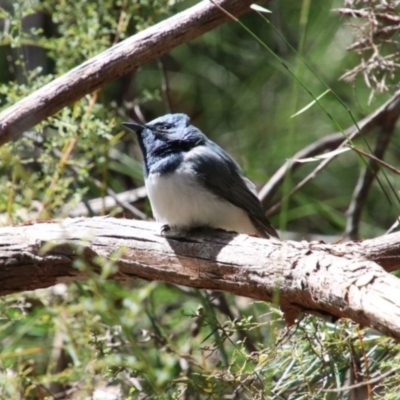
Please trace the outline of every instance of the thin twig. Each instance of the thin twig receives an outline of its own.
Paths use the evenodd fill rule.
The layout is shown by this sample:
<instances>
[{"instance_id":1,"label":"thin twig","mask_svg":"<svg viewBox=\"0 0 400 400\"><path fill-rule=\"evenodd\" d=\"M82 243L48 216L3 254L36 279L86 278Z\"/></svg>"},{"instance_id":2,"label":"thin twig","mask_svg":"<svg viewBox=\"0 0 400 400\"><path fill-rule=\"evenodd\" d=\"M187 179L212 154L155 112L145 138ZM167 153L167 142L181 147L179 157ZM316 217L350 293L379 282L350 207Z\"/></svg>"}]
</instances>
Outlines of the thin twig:
<instances>
[{"instance_id":1,"label":"thin twig","mask_svg":"<svg viewBox=\"0 0 400 400\"><path fill-rule=\"evenodd\" d=\"M337 8L339 9L334 9L331 11L338 12L343 15L349 15L353 17L356 16L358 17L370 19L372 15L373 15L375 19L383 21L389 23L395 23L400 24L400 17L386 13L374 13L372 14L371 11L367 11L359 9L343 8Z\"/></svg>"},{"instance_id":2,"label":"thin twig","mask_svg":"<svg viewBox=\"0 0 400 400\"><path fill-rule=\"evenodd\" d=\"M142 199L146 197L145 187L137 188L132 191L125 192L118 194L108 187L106 190L108 196L100 199L92 199L88 201L84 201L80 203L68 212L69 216L82 216L95 215L99 214L103 211L109 210L117 205L134 217L141 219L146 219L146 215L141 211L128 203ZM29 131L24 133L24 136L29 138L35 146L41 150L43 149L43 138L39 135ZM76 177L80 176L79 168L71 164L67 164L66 166ZM102 182L91 176L91 182L95 184L100 190L104 186ZM59 149L52 148L51 152L57 158L61 159L63 155Z\"/></svg>"},{"instance_id":3,"label":"thin twig","mask_svg":"<svg viewBox=\"0 0 400 400\"><path fill-rule=\"evenodd\" d=\"M281 207L284 201L286 201L296 193L302 188L310 181L316 177L318 173L324 169L332 160L338 156L333 154L333 156L323 160L315 169L302 180L281 200L276 203L271 207L269 209L266 215L269 216L273 214L278 211ZM341 144L338 148L342 148L346 145L347 141L346 141Z\"/></svg>"},{"instance_id":4,"label":"thin twig","mask_svg":"<svg viewBox=\"0 0 400 400\"><path fill-rule=\"evenodd\" d=\"M157 63L162 75L162 82L161 87L163 100L167 110L170 113L172 110L172 103L170 93L169 79L168 78L167 70L165 67L165 63L162 57L160 57L157 61Z\"/></svg>"},{"instance_id":5,"label":"thin twig","mask_svg":"<svg viewBox=\"0 0 400 400\"><path fill-rule=\"evenodd\" d=\"M370 159L384 167L390 171L398 175L400 175L400 170L396 168L382 160L378 158L373 155L366 152L356 147L352 146L352 150Z\"/></svg>"},{"instance_id":6,"label":"thin twig","mask_svg":"<svg viewBox=\"0 0 400 400\"><path fill-rule=\"evenodd\" d=\"M374 160L370 159L368 165L364 168L359 177L359 179L353 193L352 199L347 211L347 221L346 225L345 236L352 240L357 240L359 237L359 228L363 206L365 205L371 187L379 171L379 164ZM374 152L374 158L379 159L383 158L393 135L395 125L393 123L392 125L382 129L377 138L376 146Z\"/></svg>"},{"instance_id":7,"label":"thin twig","mask_svg":"<svg viewBox=\"0 0 400 400\"><path fill-rule=\"evenodd\" d=\"M241 316L240 314L236 315L234 313L230 307L227 301L225 294L220 292L212 292L213 298L212 304L215 305L218 310L223 314L229 318L232 322L236 320L240 320ZM248 352L252 353L258 350L257 349L252 340L250 336L248 331L244 329L238 329L237 332L240 339Z\"/></svg>"},{"instance_id":8,"label":"thin twig","mask_svg":"<svg viewBox=\"0 0 400 400\"><path fill-rule=\"evenodd\" d=\"M373 384L378 383L382 380L400 370L400 366L399 366L390 370L383 374L371 379L352 385L336 389L328 389L322 390L325 392L341 392L354 389Z\"/></svg>"},{"instance_id":9,"label":"thin twig","mask_svg":"<svg viewBox=\"0 0 400 400\"><path fill-rule=\"evenodd\" d=\"M110 189L106 191L110 194L108 196L99 198L91 199L87 201L82 201L68 211L68 217L77 217L93 215L99 215L103 212L107 212L119 205L121 207L126 211L132 212L132 215L142 219L146 219L146 215L134 207L129 204L143 199L147 197L147 195L145 187L141 187L119 193L115 193ZM132 211L128 208L132 206Z\"/></svg>"},{"instance_id":10,"label":"thin twig","mask_svg":"<svg viewBox=\"0 0 400 400\"><path fill-rule=\"evenodd\" d=\"M299 168L302 164L295 160L297 160L318 155L330 150L335 149L343 142L343 134L339 133L335 133L316 141L297 152L293 157L285 162L275 173L263 187L259 193L259 196L265 209L267 209L275 195L278 189L282 184L287 173L292 173Z\"/></svg>"},{"instance_id":11,"label":"thin twig","mask_svg":"<svg viewBox=\"0 0 400 400\"><path fill-rule=\"evenodd\" d=\"M265 186L261 189L259 196L265 209L268 209L267 215L271 215L281 207L282 201L277 202L270 209L268 207L279 188L283 183L287 173L292 173L303 164L297 162L292 160L315 156L322 151L331 150L345 146L349 141L367 133L377 126L383 126L388 120L395 121L400 117L400 91L397 91L388 101L372 113L356 124L345 130L345 136L341 133L333 134L310 145L299 151L276 172ZM285 198L289 198L299 190L319 173L334 157L324 160L305 178L297 185L292 190Z\"/></svg>"}]
</instances>

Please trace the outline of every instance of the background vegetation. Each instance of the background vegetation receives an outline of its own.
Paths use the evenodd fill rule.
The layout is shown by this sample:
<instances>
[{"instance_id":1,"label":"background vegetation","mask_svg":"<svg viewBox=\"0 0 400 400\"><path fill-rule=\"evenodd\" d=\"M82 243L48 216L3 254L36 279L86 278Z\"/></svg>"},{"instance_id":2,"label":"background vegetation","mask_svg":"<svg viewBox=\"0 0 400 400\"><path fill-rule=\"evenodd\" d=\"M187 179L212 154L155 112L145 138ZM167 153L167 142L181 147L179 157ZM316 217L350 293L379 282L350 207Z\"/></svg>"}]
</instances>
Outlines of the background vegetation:
<instances>
[{"instance_id":1,"label":"background vegetation","mask_svg":"<svg viewBox=\"0 0 400 400\"><path fill-rule=\"evenodd\" d=\"M344 6L397 15L393 3L341 0L282 0L269 3L272 14L263 17L253 11L240 20L255 34L255 38L235 21L180 47L163 57L79 100L25 134L23 138L0 148L0 218L3 225L39 219L66 217L77 203L143 186L139 152L134 137L121 126L122 120L148 120L170 111L189 113L194 123L235 157L259 188L293 153L318 139L349 126L378 107L393 94L397 83L398 32L384 36L379 45L377 69L371 59L372 49L361 45L351 52L345 49L375 30L370 18L353 20L331 10ZM149 282L132 282L130 286L114 283L102 277L0 299L0 399L134 399L138 398L181 399L297 399L398 398L396 370L400 354L398 344L374 331L364 330L348 321L331 323L309 316L287 330L276 306L244 299ZM75 0L4 0L0 2L0 106L3 110L39 87L128 36L196 3L192 1L156 0ZM283 231L295 231L302 237L313 234L341 236L346 226L346 212L363 163L354 152L341 155L270 217L272 222ZM371 188L362 216L361 236L369 237L383 234L397 218L399 206L396 196L398 177L390 175ZM152 216L146 198L129 208L117 207L111 213L123 217ZM316 165L307 164L287 179L273 200L279 200ZM336 392L326 392L394 370L377 384ZM390 163L398 163L400 138L397 129L385 156ZM318 103L295 117L290 118L310 102L328 89L332 89ZM374 144L375 136L356 144L367 149ZM346 81L338 79L349 70Z\"/></svg>"}]
</instances>

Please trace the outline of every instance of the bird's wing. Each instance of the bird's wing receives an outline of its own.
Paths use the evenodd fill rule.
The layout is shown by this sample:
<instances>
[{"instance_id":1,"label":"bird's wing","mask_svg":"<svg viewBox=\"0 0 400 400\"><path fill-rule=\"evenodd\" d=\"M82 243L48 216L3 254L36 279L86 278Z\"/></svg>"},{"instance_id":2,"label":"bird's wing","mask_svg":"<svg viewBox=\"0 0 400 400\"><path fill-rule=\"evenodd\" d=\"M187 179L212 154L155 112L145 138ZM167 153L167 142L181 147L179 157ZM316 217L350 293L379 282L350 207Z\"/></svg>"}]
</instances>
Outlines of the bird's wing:
<instances>
[{"instance_id":1,"label":"bird's wing","mask_svg":"<svg viewBox=\"0 0 400 400\"><path fill-rule=\"evenodd\" d=\"M256 193L254 184L243 176L242 171L233 159L221 148L211 141L205 146L199 146L188 152L185 161L189 162L192 168L195 172L198 180L209 190L217 196L222 198L230 202L236 206L246 211L257 231L262 236L268 238L271 236L277 237L279 236L266 217Z\"/></svg>"}]
</instances>

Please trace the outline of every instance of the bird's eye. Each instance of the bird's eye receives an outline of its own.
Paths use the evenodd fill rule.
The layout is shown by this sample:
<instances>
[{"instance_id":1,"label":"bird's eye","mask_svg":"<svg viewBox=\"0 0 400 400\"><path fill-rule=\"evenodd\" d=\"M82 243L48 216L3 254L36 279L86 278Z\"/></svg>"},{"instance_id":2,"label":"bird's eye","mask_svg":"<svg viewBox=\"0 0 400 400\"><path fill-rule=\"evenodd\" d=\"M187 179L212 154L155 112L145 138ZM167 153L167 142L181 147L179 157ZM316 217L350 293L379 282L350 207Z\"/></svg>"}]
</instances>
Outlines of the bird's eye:
<instances>
[{"instance_id":1,"label":"bird's eye","mask_svg":"<svg viewBox=\"0 0 400 400\"><path fill-rule=\"evenodd\" d=\"M171 128L172 127L171 124L167 123L161 123L159 127L160 127L160 129L166 130Z\"/></svg>"}]
</instances>

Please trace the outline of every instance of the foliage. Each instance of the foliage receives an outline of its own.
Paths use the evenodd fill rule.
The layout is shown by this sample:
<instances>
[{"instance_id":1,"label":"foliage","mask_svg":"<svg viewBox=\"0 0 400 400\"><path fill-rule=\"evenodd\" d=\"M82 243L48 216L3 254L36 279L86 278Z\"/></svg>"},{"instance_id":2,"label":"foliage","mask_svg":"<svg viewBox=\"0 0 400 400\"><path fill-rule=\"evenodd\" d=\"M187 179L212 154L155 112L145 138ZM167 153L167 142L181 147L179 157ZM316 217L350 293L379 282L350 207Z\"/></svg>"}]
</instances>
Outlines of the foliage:
<instances>
[{"instance_id":1,"label":"foliage","mask_svg":"<svg viewBox=\"0 0 400 400\"><path fill-rule=\"evenodd\" d=\"M149 120L170 110L189 113L195 124L230 152L259 185L300 148L330 133L342 130L380 105L388 96L377 92L371 103L370 90L355 74L352 85L337 81L344 71L356 69L360 59L345 50L355 40L353 28L330 9L342 6L340 0L294 2L286 0L270 3L272 13L266 20L254 12L240 19L256 36L251 36L240 24L232 22L190 43L182 45L158 61L150 63L70 105L25 134L21 140L0 147L0 214L2 224L26 222L31 219L62 218L77 203L139 186L143 183L135 139L121 127L120 121L144 116ZM104 274L83 282L2 298L0 305L0 398L27 399L141 398L202 399L240 398L255 399L327 399L350 398L350 390L328 392L351 384L357 379L372 379L393 369L378 385L364 386L366 396L395 400L397 393L399 346L391 340L342 320L333 324L309 315L289 329L284 325L280 311L274 306L233 297L153 283L135 282L125 286L107 280L107 269L114 266L106 265ZM194 3L165 0L37 1L18 0L0 3L0 105L3 110L34 90L128 36ZM341 235L346 224L346 210L363 164L354 152L346 152L286 203L272 219L275 226L305 234ZM390 185L397 187L398 177L390 176L373 187L365 205L361 229L363 236L376 236L386 230L397 217L399 207ZM297 175L289 175L274 199L283 198L299 179ZM399 138L394 135L386 157L392 162L398 160ZM313 100L328 89L332 90L311 107L290 118ZM134 205L151 216L147 202ZM113 215L129 216L129 210L114 209ZM305 176L315 166L306 164L299 175ZM357 145L373 145L372 136ZM382 188L394 199L390 207ZM88 268L83 262L75 267Z\"/></svg>"}]
</instances>

